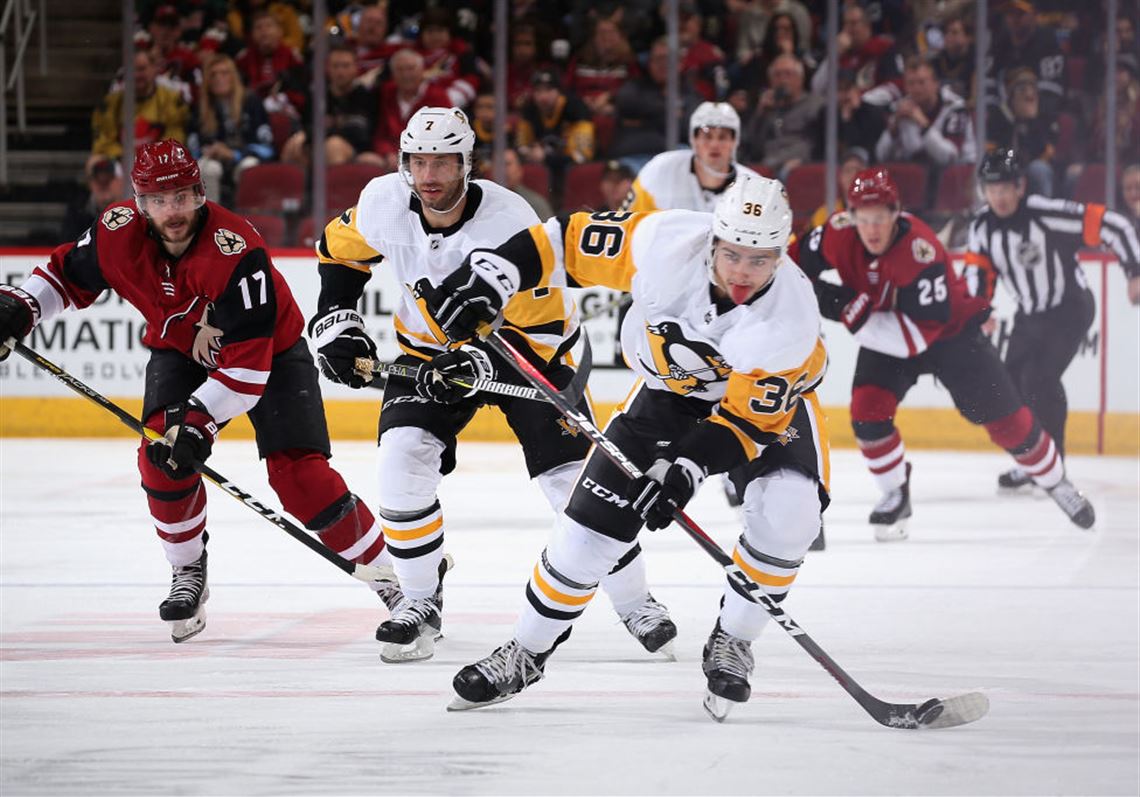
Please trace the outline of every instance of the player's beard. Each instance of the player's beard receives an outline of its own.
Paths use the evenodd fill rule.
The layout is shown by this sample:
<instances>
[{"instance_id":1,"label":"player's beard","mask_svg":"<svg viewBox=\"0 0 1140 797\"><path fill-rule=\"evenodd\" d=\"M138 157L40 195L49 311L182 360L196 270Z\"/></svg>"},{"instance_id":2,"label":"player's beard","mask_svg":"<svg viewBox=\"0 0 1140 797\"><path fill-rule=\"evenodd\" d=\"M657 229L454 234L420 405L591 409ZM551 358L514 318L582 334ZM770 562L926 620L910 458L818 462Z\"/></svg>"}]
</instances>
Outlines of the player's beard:
<instances>
[{"instance_id":1,"label":"player's beard","mask_svg":"<svg viewBox=\"0 0 1140 797\"><path fill-rule=\"evenodd\" d=\"M185 243L195 232L196 211L171 217L163 221L161 225L156 224L159 235L164 241L175 245Z\"/></svg>"},{"instance_id":2,"label":"player's beard","mask_svg":"<svg viewBox=\"0 0 1140 797\"><path fill-rule=\"evenodd\" d=\"M444 214L449 212L455 208L459 203L465 190L465 182L461 179L456 182L452 190L440 194L434 199L425 198L424 194L420 192L420 198L425 208L429 209L437 213Z\"/></svg>"}]
</instances>

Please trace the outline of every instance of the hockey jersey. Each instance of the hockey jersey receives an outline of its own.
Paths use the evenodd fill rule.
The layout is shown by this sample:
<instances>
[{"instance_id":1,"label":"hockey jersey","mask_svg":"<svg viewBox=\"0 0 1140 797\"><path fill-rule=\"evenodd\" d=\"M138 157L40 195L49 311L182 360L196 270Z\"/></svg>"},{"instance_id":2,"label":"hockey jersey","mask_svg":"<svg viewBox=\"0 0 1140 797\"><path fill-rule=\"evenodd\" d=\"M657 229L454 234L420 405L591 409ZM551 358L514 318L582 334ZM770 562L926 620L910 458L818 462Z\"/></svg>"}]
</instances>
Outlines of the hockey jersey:
<instances>
[{"instance_id":1,"label":"hockey jersey","mask_svg":"<svg viewBox=\"0 0 1140 797\"><path fill-rule=\"evenodd\" d=\"M268 381L273 356L299 341L304 321L287 283L271 263L261 236L246 219L210 201L200 211L201 227L187 250L178 258L170 258L133 200L112 204L77 241L56 247L47 263L36 268L22 288L40 301L42 323L65 308L87 308L109 287L141 312L147 324L142 343L149 348L179 351L210 370L207 380L193 393L219 424L250 410L260 398Z\"/></svg>"},{"instance_id":2,"label":"hockey jersey","mask_svg":"<svg viewBox=\"0 0 1140 797\"><path fill-rule=\"evenodd\" d=\"M897 235L885 253L877 257L870 254L862 244L849 213L845 211L833 215L826 224L816 228L792 246L793 257L814 282L824 270L835 268L842 284L851 291L851 297L866 292L875 303L875 311L855 335L856 341L869 349L900 358L917 356L938 340L958 334L970 320L985 312L989 305L985 298L971 296L964 281L953 268L946 251L933 232L923 221L905 212L899 215Z\"/></svg>"},{"instance_id":3,"label":"hockey jersey","mask_svg":"<svg viewBox=\"0 0 1140 797\"><path fill-rule=\"evenodd\" d=\"M742 173L757 174L752 170L740 164L736 164L730 177L720 190L704 189L699 183L696 175L692 150L676 150L658 154L643 167L637 176L623 205L623 210L646 211L662 209L685 209L712 212L721 193Z\"/></svg>"},{"instance_id":4,"label":"hockey jersey","mask_svg":"<svg viewBox=\"0 0 1140 797\"><path fill-rule=\"evenodd\" d=\"M496 252L518 267L521 289L601 286L632 292L633 301L620 332L625 361L651 390L668 391L713 406L710 421L728 427L749 460L785 433L802 397L808 398L822 379L828 358L820 334L820 315L810 281L785 257L769 285L743 306L716 297L709 279L709 259L712 243L712 215L682 209L650 213L613 212L579 213L551 219L519 234Z\"/></svg>"},{"instance_id":5,"label":"hockey jersey","mask_svg":"<svg viewBox=\"0 0 1140 797\"><path fill-rule=\"evenodd\" d=\"M428 227L420 202L401 175L394 173L373 179L362 192L357 205L329 223L316 247L322 270L322 296L328 280L347 277L336 272L343 267L368 276L372 268L382 265L395 269L397 281L403 286L394 319L397 341L403 352L427 360L448 348L447 338L430 317L416 287L423 279L436 286L460 265L471 249L495 247L539 219L522 197L489 181L473 180L469 186L464 213L457 223L441 230ZM560 358L576 341L579 321L574 303L564 290L546 288L518 294L505 306L502 332L517 346L523 346L544 363ZM364 281L357 281L357 293L350 300L358 300Z\"/></svg>"}]
</instances>

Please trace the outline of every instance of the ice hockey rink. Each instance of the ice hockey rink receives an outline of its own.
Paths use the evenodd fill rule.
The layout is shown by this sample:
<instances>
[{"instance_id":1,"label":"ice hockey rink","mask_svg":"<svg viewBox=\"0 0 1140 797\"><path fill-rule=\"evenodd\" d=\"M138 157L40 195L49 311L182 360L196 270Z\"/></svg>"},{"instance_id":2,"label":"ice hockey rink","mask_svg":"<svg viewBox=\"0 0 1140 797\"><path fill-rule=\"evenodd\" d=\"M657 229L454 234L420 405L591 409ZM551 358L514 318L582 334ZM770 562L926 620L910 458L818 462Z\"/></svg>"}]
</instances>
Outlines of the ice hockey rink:
<instances>
[{"instance_id":1,"label":"ice hockey rink","mask_svg":"<svg viewBox=\"0 0 1140 797\"><path fill-rule=\"evenodd\" d=\"M876 494L856 451L834 452L834 501L826 516L828 548L810 555L784 608L862 685L884 700L912 703L978 689L989 696L992 711L976 724L944 730L898 731L877 725L781 628L772 623L757 644L752 699L718 726L702 710L701 646L712 625L722 581L719 567L677 528L643 536L655 596L669 606L679 627L676 663L644 654L600 595L547 666L547 678L512 701L480 711L446 713L453 673L509 638L524 583L551 523L538 487L527 482L516 445L464 444L441 493L456 567L446 581L445 636L429 663L382 665L372 633L386 612L371 592L211 485L209 625L199 637L174 646L156 612L170 577L140 492L131 440L2 440L0 448L0 793L39 794L960 794L1137 794L1140 787L1140 473L1136 459L1073 457L1069 472L1097 506L1095 531L1078 531L1044 496L997 496L993 478L1008 462L1003 455L912 451L915 512L906 543L876 544L864 522ZM250 442L220 442L210 464L258 497L273 498ZM692 504L690 515L727 548L740 531L716 484L710 482ZM334 461L363 496L374 495L372 445L339 443Z\"/></svg>"}]
</instances>

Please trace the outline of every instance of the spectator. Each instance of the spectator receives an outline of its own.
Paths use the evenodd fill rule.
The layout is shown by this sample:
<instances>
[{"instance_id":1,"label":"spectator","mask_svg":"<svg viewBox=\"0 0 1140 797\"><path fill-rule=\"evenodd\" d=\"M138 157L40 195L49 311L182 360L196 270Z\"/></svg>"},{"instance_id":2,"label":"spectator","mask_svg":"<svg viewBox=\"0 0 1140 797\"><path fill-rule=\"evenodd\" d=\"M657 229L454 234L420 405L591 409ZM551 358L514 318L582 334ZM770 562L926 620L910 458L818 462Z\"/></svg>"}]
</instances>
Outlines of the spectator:
<instances>
[{"instance_id":1,"label":"spectator","mask_svg":"<svg viewBox=\"0 0 1140 797\"><path fill-rule=\"evenodd\" d=\"M854 73L849 70L842 70L837 78L838 112L838 141L842 148L859 148L869 154L873 152L887 124L887 112L885 106L872 104L857 85Z\"/></svg>"},{"instance_id":2,"label":"spectator","mask_svg":"<svg viewBox=\"0 0 1140 797\"><path fill-rule=\"evenodd\" d=\"M975 95L974 78L975 58L973 28L966 11L962 11L948 19L943 28L943 47L930 59L936 75L941 82L957 95L972 104Z\"/></svg>"},{"instance_id":3,"label":"spectator","mask_svg":"<svg viewBox=\"0 0 1140 797\"><path fill-rule=\"evenodd\" d=\"M601 211L611 211L621 209L625 200L629 197L635 176L629 166L617 160L608 160L605 165L601 177L600 185L603 198L603 205L597 209Z\"/></svg>"},{"instance_id":4,"label":"spectator","mask_svg":"<svg viewBox=\"0 0 1140 797\"><path fill-rule=\"evenodd\" d=\"M785 12L776 12L767 26L765 37L759 53L740 68L732 88L729 101L739 113L748 114L755 104L762 90L766 87L768 70L773 60L780 54L792 54L804 61L806 71L810 71L815 65L814 60L802 45L794 19L791 15Z\"/></svg>"},{"instance_id":5,"label":"spectator","mask_svg":"<svg viewBox=\"0 0 1140 797\"><path fill-rule=\"evenodd\" d=\"M424 76L431 84L446 90L451 100L446 105L462 108L469 106L474 99L480 84L480 65L466 42L452 35L454 20L451 11L443 7L425 9L421 17L419 42L417 49L424 59ZM483 65L483 71L489 72L489 68Z\"/></svg>"},{"instance_id":6,"label":"spectator","mask_svg":"<svg viewBox=\"0 0 1140 797\"><path fill-rule=\"evenodd\" d=\"M349 41L355 56L361 83L364 87L370 89L375 87L386 68L389 60L395 51L408 45L389 39L389 25L388 10L386 2L363 6L359 13L354 31Z\"/></svg>"},{"instance_id":7,"label":"spectator","mask_svg":"<svg viewBox=\"0 0 1140 797\"><path fill-rule=\"evenodd\" d=\"M808 231L825 224L833 212L839 212L845 209L844 199L856 175L870 165L870 155L867 151L859 147L848 148L839 163L836 175L837 190L835 207L833 211L828 209L826 203L822 204L812 215L808 224L804 229Z\"/></svg>"},{"instance_id":8,"label":"spectator","mask_svg":"<svg viewBox=\"0 0 1140 797\"><path fill-rule=\"evenodd\" d=\"M768 34L768 28L775 16L781 13L790 15L795 23L797 39L805 46L809 46L812 38L812 24L811 17L806 7L797 0L728 0L727 5L730 12L735 12L737 24L736 60L744 65L762 51L763 44Z\"/></svg>"},{"instance_id":9,"label":"spectator","mask_svg":"<svg viewBox=\"0 0 1140 797\"><path fill-rule=\"evenodd\" d=\"M571 58L567 68L566 85L567 93L580 97L593 114L613 114L616 91L639 74L634 54L624 34L615 19L598 17L595 21L591 36L582 49Z\"/></svg>"},{"instance_id":10,"label":"spectator","mask_svg":"<svg viewBox=\"0 0 1140 797\"><path fill-rule=\"evenodd\" d=\"M904 72L905 94L893 103L887 125L876 146L876 158L880 161L919 161L940 167L956 163L972 162L978 157L971 118L962 99L940 84L930 63L914 55L907 62Z\"/></svg>"},{"instance_id":11,"label":"spectator","mask_svg":"<svg viewBox=\"0 0 1140 797\"><path fill-rule=\"evenodd\" d=\"M1102 96L1105 87L1107 42L1105 35L1101 34L1091 57L1087 63L1084 74L1084 91L1089 98ZM1136 55L1138 51L1135 33L1135 23L1131 14L1122 12L1115 20L1115 34L1117 38L1117 56L1128 54ZM1086 106L1090 114L1094 105L1090 102Z\"/></svg>"},{"instance_id":12,"label":"spectator","mask_svg":"<svg viewBox=\"0 0 1140 797\"><path fill-rule=\"evenodd\" d=\"M252 15L251 22L250 44L238 54L236 62L245 85L265 101L267 110L272 111L284 110L299 116L304 109L304 98L303 62L298 52L283 41L283 30L278 18L268 10L259 10Z\"/></svg>"},{"instance_id":13,"label":"spectator","mask_svg":"<svg viewBox=\"0 0 1140 797\"><path fill-rule=\"evenodd\" d=\"M555 215L548 199L531 188L524 183L524 169L522 160L517 150L509 147L504 151L505 177L504 187L520 195L532 208L541 221L545 221ZM492 174L490 161L484 161L483 173L488 175Z\"/></svg>"},{"instance_id":14,"label":"spectator","mask_svg":"<svg viewBox=\"0 0 1140 797\"><path fill-rule=\"evenodd\" d=\"M85 171L87 188L87 194L72 201L67 207L61 229L61 240L75 241L98 219L108 205L123 198L122 168L119 161L100 156L90 161Z\"/></svg>"},{"instance_id":15,"label":"spectator","mask_svg":"<svg viewBox=\"0 0 1140 797\"><path fill-rule=\"evenodd\" d=\"M207 63L203 88L192 121L188 144L191 154L198 160L207 200L230 206L240 174L246 169L274 157L272 131L261 99L242 85L235 62L227 55L216 55Z\"/></svg>"},{"instance_id":16,"label":"spectator","mask_svg":"<svg viewBox=\"0 0 1140 797\"><path fill-rule=\"evenodd\" d=\"M1058 122L1044 119L1040 116L1038 82L1035 73L1029 68L1019 67L1006 72L1005 103L992 117L987 126L986 149L1016 150L1023 163L1028 163L1025 172L1030 193L1053 198L1054 172L1052 163L1058 132Z\"/></svg>"},{"instance_id":17,"label":"spectator","mask_svg":"<svg viewBox=\"0 0 1140 797\"><path fill-rule=\"evenodd\" d=\"M376 93L366 88L358 82L359 67L355 49L347 44L330 45L326 61L326 75L327 83L325 129L325 160L329 166L360 160L380 163L380 156L370 151L375 130L378 102ZM308 137L312 122L307 111L301 130L291 135L282 148L281 160L296 163L307 169L312 157ZM306 102L306 110L312 106Z\"/></svg>"},{"instance_id":18,"label":"spectator","mask_svg":"<svg viewBox=\"0 0 1140 797\"><path fill-rule=\"evenodd\" d=\"M507 84L509 109L513 111L519 111L529 101L531 94L532 77L537 70L550 68L549 64L541 63L538 56L538 32L536 27L529 23L520 23L511 30L510 55Z\"/></svg>"},{"instance_id":19,"label":"spectator","mask_svg":"<svg viewBox=\"0 0 1140 797\"><path fill-rule=\"evenodd\" d=\"M725 56L719 47L702 38L702 19L697 4L690 2L685 2L680 5L679 20L679 38L680 48L679 63L682 79L692 86L703 99L710 101L715 100L721 92L721 85L726 80L724 70Z\"/></svg>"},{"instance_id":20,"label":"spectator","mask_svg":"<svg viewBox=\"0 0 1140 797\"><path fill-rule=\"evenodd\" d=\"M1121 177L1121 188L1122 212L1132 223L1134 227L1140 234L1140 163L1134 163L1124 168Z\"/></svg>"},{"instance_id":21,"label":"spectator","mask_svg":"<svg viewBox=\"0 0 1140 797\"><path fill-rule=\"evenodd\" d=\"M156 84L157 66L153 53L149 50L136 53L134 57L134 84L136 107L134 124L135 148L167 138L185 142L189 109L178 90ZM93 140L92 156L102 156L117 160L121 158L123 151L121 123L122 118L123 90L121 85L109 92L92 114Z\"/></svg>"},{"instance_id":22,"label":"spectator","mask_svg":"<svg viewBox=\"0 0 1140 797\"><path fill-rule=\"evenodd\" d=\"M668 42L660 37L650 48L646 73L622 86L615 97L616 119L615 137L609 151L610 156L620 158L636 172L655 155L665 150L665 128L668 121L665 93L668 70ZM679 114L673 121L679 131L683 130L685 122L700 103L700 96L690 87L682 85Z\"/></svg>"},{"instance_id":23,"label":"spectator","mask_svg":"<svg viewBox=\"0 0 1140 797\"><path fill-rule=\"evenodd\" d=\"M779 55L769 67L769 88L762 93L757 107L749 123L743 141L750 150L750 161L759 162L782 181L793 168L818 156L822 134L822 110L825 102L819 94L805 93L805 73L803 63L793 55Z\"/></svg>"},{"instance_id":24,"label":"spectator","mask_svg":"<svg viewBox=\"0 0 1140 797\"><path fill-rule=\"evenodd\" d=\"M857 86L865 91L888 82L899 84L900 66L900 57L894 48L892 40L884 36L874 36L866 9L858 4L848 3L842 11L842 27L837 36L839 70L848 69L855 73ZM812 79L811 89L814 94L822 96L826 93L827 61L823 60Z\"/></svg>"},{"instance_id":25,"label":"spectator","mask_svg":"<svg viewBox=\"0 0 1140 797\"><path fill-rule=\"evenodd\" d=\"M286 47L298 52L302 51L305 45L305 36L298 11L291 2L280 2L276 0L231 0L227 20L231 31L240 39L250 41L254 39L253 31L256 26L256 19L263 12L269 12L279 24L282 40Z\"/></svg>"},{"instance_id":26,"label":"spectator","mask_svg":"<svg viewBox=\"0 0 1140 797\"><path fill-rule=\"evenodd\" d=\"M534 73L532 81L532 99L523 107L519 118L516 137L520 152L526 161L547 164L558 194L566 167L571 163L582 163L593 159L595 147L595 133L589 110L577 97L561 92L556 74L551 71L541 70Z\"/></svg>"},{"instance_id":27,"label":"spectator","mask_svg":"<svg viewBox=\"0 0 1140 797\"><path fill-rule=\"evenodd\" d=\"M1135 52L1118 54L1116 76L1116 156L1118 164L1140 160L1140 70ZM1090 155L1092 160L1104 162L1108 128L1107 111L1107 98L1103 95L1098 98L1091 135Z\"/></svg>"},{"instance_id":28,"label":"spectator","mask_svg":"<svg viewBox=\"0 0 1140 797\"><path fill-rule=\"evenodd\" d=\"M489 90L484 90L477 95L469 115L472 129L476 137L473 157L476 162L489 161L492 157L496 127L495 94ZM505 121L507 147L516 147L516 117L509 115Z\"/></svg>"},{"instance_id":29,"label":"spectator","mask_svg":"<svg viewBox=\"0 0 1140 797\"><path fill-rule=\"evenodd\" d=\"M194 50L180 42L182 20L177 8L172 5L162 5L156 9L148 24L145 36L154 52L158 71L158 82L180 91L185 101L191 105L197 98L197 92L201 79L201 62Z\"/></svg>"},{"instance_id":30,"label":"spectator","mask_svg":"<svg viewBox=\"0 0 1140 797\"><path fill-rule=\"evenodd\" d=\"M399 137L411 116L422 107L450 107L450 99L446 89L430 84L424 77L424 57L411 49L406 48L395 52L388 63L392 77L381 84L379 95L379 111L371 148L381 157L383 166L394 172L398 166L397 162Z\"/></svg>"},{"instance_id":31,"label":"spectator","mask_svg":"<svg viewBox=\"0 0 1140 797\"><path fill-rule=\"evenodd\" d=\"M1001 26L994 31L988 69L985 77L986 89L986 101L992 105L1001 105L1005 99L1000 92L1007 72L1019 67L1027 67L1037 74L1042 117L1052 120L1062 108L1065 84L1065 58L1058 45L1054 31L1038 26L1033 4L1027 0L1009 0L1004 7Z\"/></svg>"}]
</instances>

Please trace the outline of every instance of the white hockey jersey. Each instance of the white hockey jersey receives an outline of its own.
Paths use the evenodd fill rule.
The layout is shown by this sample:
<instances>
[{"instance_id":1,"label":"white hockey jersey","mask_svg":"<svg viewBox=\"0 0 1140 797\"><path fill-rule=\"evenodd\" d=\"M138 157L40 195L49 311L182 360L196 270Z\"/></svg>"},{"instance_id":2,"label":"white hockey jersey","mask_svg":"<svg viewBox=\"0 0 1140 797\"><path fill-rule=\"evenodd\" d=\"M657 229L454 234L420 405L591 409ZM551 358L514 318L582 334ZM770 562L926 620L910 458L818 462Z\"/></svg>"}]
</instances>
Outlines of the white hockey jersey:
<instances>
[{"instance_id":1,"label":"white hockey jersey","mask_svg":"<svg viewBox=\"0 0 1140 797\"><path fill-rule=\"evenodd\" d=\"M665 209L682 209L712 212L719 196L736 177L731 177L720 190L702 188L697 179L692 150L675 150L657 154L640 171L623 206L623 210L646 211ZM734 167L734 174L738 176L743 173L756 174L753 170L738 163Z\"/></svg>"},{"instance_id":2,"label":"white hockey jersey","mask_svg":"<svg viewBox=\"0 0 1140 797\"><path fill-rule=\"evenodd\" d=\"M729 427L750 459L785 432L802 398L815 402L814 390L823 377L828 357L820 334L821 321L816 297L808 277L785 255L770 284L745 305L735 305L714 295L707 262L712 244L712 215L683 209L644 213L619 212L577 213L536 225L498 251L518 267L521 286L582 287L598 285L632 292L633 302L621 329L622 348L626 361L650 389L674 392L689 399L717 403L711 420Z\"/></svg>"},{"instance_id":3,"label":"white hockey jersey","mask_svg":"<svg viewBox=\"0 0 1140 797\"><path fill-rule=\"evenodd\" d=\"M361 193L357 205L328 224L317 246L318 260L366 272L382 264L394 269L403 288L394 318L398 344L404 352L427 360L448 348L447 340L415 295L414 285L425 277L435 286L459 266L472 249L496 247L540 219L522 197L492 182L471 180L463 215L458 223L446 229L428 229L419 201L398 172L373 179ZM505 308L503 330L515 345L524 345L546 363L561 356L573 343L579 323L575 305L565 291L556 288L519 293Z\"/></svg>"}]
</instances>

